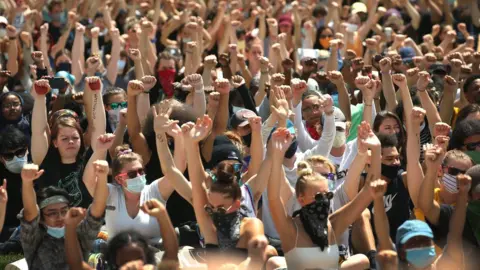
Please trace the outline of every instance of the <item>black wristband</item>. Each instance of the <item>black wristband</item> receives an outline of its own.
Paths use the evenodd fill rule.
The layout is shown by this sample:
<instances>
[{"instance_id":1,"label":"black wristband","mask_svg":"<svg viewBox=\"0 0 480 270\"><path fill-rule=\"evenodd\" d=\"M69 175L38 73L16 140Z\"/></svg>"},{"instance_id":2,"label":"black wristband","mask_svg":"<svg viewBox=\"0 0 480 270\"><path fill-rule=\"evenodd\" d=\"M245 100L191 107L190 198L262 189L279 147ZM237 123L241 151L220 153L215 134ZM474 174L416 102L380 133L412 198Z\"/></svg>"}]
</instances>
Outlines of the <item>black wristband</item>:
<instances>
[{"instance_id":1,"label":"black wristband","mask_svg":"<svg viewBox=\"0 0 480 270\"><path fill-rule=\"evenodd\" d=\"M44 69L37 67L36 71L37 75L37 78L42 78L44 76L48 76L48 72L46 68Z\"/></svg>"}]
</instances>

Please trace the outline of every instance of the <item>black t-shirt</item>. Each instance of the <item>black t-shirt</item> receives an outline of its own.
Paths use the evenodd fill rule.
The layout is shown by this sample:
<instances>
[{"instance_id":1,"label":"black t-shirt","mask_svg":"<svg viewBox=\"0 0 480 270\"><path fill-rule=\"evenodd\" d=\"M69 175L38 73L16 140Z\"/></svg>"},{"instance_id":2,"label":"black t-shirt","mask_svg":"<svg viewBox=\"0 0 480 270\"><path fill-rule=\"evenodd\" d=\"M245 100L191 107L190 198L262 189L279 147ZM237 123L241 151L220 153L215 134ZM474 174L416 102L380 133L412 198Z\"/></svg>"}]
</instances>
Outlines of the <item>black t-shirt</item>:
<instances>
[{"instance_id":1,"label":"black t-shirt","mask_svg":"<svg viewBox=\"0 0 480 270\"><path fill-rule=\"evenodd\" d=\"M37 186L37 190L50 186L56 186L64 189L69 193L72 205L87 208L92 202L92 198L85 185L82 178L86 164L88 161L89 156L84 156L83 158L79 158L78 161L72 164L63 164L60 159L57 150L52 147L51 146L44 160L39 167L45 171L41 177L35 182Z\"/></svg>"},{"instance_id":2,"label":"black t-shirt","mask_svg":"<svg viewBox=\"0 0 480 270\"><path fill-rule=\"evenodd\" d=\"M450 221L455 209L452 205L442 204L440 206L440 214L439 219L437 225L434 225L426 219L427 223L431 228L434 234L435 241L438 245L442 247L446 244L447 236L449 231ZM480 247L480 243L476 239L472 229L467 219L464 226L463 233L463 239L476 247Z\"/></svg>"},{"instance_id":3,"label":"black t-shirt","mask_svg":"<svg viewBox=\"0 0 480 270\"><path fill-rule=\"evenodd\" d=\"M21 194L22 188L22 180L20 174L13 173L6 169L3 163L0 163L0 182L3 186L3 179L7 179L7 187L8 199L5 218L4 227L14 227L19 226L20 223L17 217L17 215L23 207L23 203Z\"/></svg>"},{"instance_id":4,"label":"black t-shirt","mask_svg":"<svg viewBox=\"0 0 480 270\"><path fill-rule=\"evenodd\" d=\"M403 170L399 170L397 177L389 182L384 197L383 196L385 210L386 212L390 227L390 235L391 239L396 239L397 228L410 218L411 212L410 197L408 191L403 182L402 177ZM369 207L372 213L371 223L374 230L373 213L374 215L373 206L373 202Z\"/></svg>"}]
</instances>

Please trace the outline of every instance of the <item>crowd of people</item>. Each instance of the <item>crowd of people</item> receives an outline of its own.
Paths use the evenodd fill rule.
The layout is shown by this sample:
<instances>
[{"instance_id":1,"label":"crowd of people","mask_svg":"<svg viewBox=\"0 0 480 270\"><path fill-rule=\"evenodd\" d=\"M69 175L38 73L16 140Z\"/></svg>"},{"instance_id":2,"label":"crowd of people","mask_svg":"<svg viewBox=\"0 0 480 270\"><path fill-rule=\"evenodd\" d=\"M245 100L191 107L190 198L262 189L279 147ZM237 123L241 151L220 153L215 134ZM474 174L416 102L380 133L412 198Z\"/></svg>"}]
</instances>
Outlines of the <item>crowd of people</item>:
<instances>
[{"instance_id":1,"label":"crowd of people","mask_svg":"<svg viewBox=\"0 0 480 270\"><path fill-rule=\"evenodd\" d=\"M323 269L479 269L480 246L480 2L475 0L261 0L2 0L0 4L0 255L23 254L28 269Z\"/></svg>"}]
</instances>

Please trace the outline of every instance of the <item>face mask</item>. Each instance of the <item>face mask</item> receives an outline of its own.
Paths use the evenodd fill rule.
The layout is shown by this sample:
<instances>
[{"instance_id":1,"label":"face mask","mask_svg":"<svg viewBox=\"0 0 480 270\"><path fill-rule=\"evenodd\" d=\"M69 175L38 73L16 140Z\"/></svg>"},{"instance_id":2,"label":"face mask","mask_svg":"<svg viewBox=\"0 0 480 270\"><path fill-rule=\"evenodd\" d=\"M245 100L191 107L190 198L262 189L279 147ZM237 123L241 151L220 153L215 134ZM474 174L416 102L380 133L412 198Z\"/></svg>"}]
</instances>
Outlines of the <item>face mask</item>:
<instances>
[{"instance_id":1,"label":"face mask","mask_svg":"<svg viewBox=\"0 0 480 270\"><path fill-rule=\"evenodd\" d=\"M169 69L165 70L162 70L158 72L159 80L162 87L163 91L168 98L172 97L174 93L173 86L173 84L175 77L176 72L175 69Z\"/></svg>"},{"instance_id":2,"label":"face mask","mask_svg":"<svg viewBox=\"0 0 480 270\"><path fill-rule=\"evenodd\" d=\"M59 22L62 24L65 24L66 23L66 19L65 12L59 12L61 13L57 13L51 14L51 17L52 21Z\"/></svg>"},{"instance_id":3,"label":"face mask","mask_svg":"<svg viewBox=\"0 0 480 270\"><path fill-rule=\"evenodd\" d=\"M123 71L126 65L126 61L124 60L118 60L117 64L118 70Z\"/></svg>"},{"instance_id":4,"label":"face mask","mask_svg":"<svg viewBox=\"0 0 480 270\"><path fill-rule=\"evenodd\" d=\"M116 128L117 126L118 125L120 112L122 108L119 108L110 110L107 111L109 119L112 127Z\"/></svg>"},{"instance_id":5,"label":"face mask","mask_svg":"<svg viewBox=\"0 0 480 270\"><path fill-rule=\"evenodd\" d=\"M209 214L216 228L219 246L222 249L235 248L237 243L240 238L240 227L243 216L239 210L230 213L222 214L215 212Z\"/></svg>"},{"instance_id":6,"label":"face mask","mask_svg":"<svg viewBox=\"0 0 480 270\"><path fill-rule=\"evenodd\" d=\"M289 147L286 152L284 156L285 158L289 159L293 157L296 153L298 146L298 141L295 139L294 139Z\"/></svg>"},{"instance_id":7,"label":"face mask","mask_svg":"<svg viewBox=\"0 0 480 270\"><path fill-rule=\"evenodd\" d=\"M59 239L59 238L63 238L65 233L65 227L54 227L46 226L47 228L47 234L48 234L53 237Z\"/></svg>"},{"instance_id":8,"label":"face mask","mask_svg":"<svg viewBox=\"0 0 480 270\"><path fill-rule=\"evenodd\" d=\"M2 38L6 36L7 32L5 28L1 28L0 31L0 38Z\"/></svg>"},{"instance_id":9,"label":"face mask","mask_svg":"<svg viewBox=\"0 0 480 270\"><path fill-rule=\"evenodd\" d=\"M395 179L398 175L398 171L400 170L400 166L398 165L388 165L382 164L381 167L381 175L382 175L391 180Z\"/></svg>"},{"instance_id":10,"label":"face mask","mask_svg":"<svg viewBox=\"0 0 480 270\"><path fill-rule=\"evenodd\" d=\"M146 184L146 177L145 175L141 175L134 178L130 179L127 180L127 185L126 189L131 192L134 193L140 193L144 188Z\"/></svg>"},{"instance_id":11,"label":"face mask","mask_svg":"<svg viewBox=\"0 0 480 270\"><path fill-rule=\"evenodd\" d=\"M13 159L9 161L5 161L5 166L7 169L8 170L13 173L18 174L20 173L23 167L27 162L27 154L24 155L26 156L20 157L14 156L14 158Z\"/></svg>"},{"instance_id":12,"label":"face mask","mask_svg":"<svg viewBox=\"0 0 480 270\"><path fill-rule=\"evenodd\" d=\"M477 242L480 242L480 203L479 199L474 201L470 201L468 205L467 210L466 218L471 227L476 238Z\"/></svg>"},{"instance_id":13,"label":"face mask","mask_svg":"<svg viewBox=\"0 0 480 270\"><path fill-rule=\"evenodd\" d=\"M347 23L346 30L348 32L352 33L356 31L357 31L358 27L358 25L354 24Z\"/></svg>"},{"instance_id":14,"label":"face mask","mask_svg":"<svg viewBox=\"0 0 480 270\"><path fill-rule=\"evenodd\" d=\"M407 261L415 267L418 268L424 268L432 264L435 259L436 255L436 254L434 246L429 246L431 247L424 247L420 248L408 249L406 251L406 257Z\"/></svg>"},{"instance_id":15,"label":"face mask","mask_svg":"<svg viewBox=\"0 0 480 270\"><path fill-rule=\"evenodd\" d=\"M182 41L183 43L187 43L192 41L192 39L190 38L183 38Z\"/></svg>"},{"instance_id":16,"label":"face mask","mask_svg":"<svg viewBox=\"0 0 480 270\"><path fill-rule=\"evenodd\" d=\"M465 154L466 154L473 160L475 164L480 164L480 152L476 151L466 151Z\"/></svg>"},{"instance_id":17,"label":"face mask","mask_svg":"<svg viewBox=\"0 0 480 270\"><path fill-rule=\"evenodd\" d=\"M320 247L322 251L328 246L328 217L330 209L330 201L333 195L332 193L327 193L331 195L323 194L317 194L314 202L304 206L293 214L293 218L294 217L299 214L303 225L305 230L310 237L313 243Z\"/></svg>"},{"instance_id":18,"label":"face mask","mask_svg":"<svg viewBox=\"0 0 480 270\"><path fill-rule=\"evenodd\" d=\"M320 45L325 49L328 49L330 45L330 40L331 42L332 38L320 38L319 43L320 41Z\"/></svg>"},{"instance_id":19,"label":"face mask","mask_svg":"<svg viewBox=\"0 0 480 270\"><path fill-rule=\"evenodd\" d=\"M336 131L335 137L333 143L332 147L336 148L340 147L345 144L346 140L346 135L345 131Z\"/></svg>"},{"instance_id":20,"label":"face mask","mask_svg":"<svg viewBox=\"0 0 480 270\"><path fill-rule=\"evenodd\" d=\"M3 56L6 62L7 60L8 62L9 56L8 58L8 53L4 53Z\"/></svg>"},{"instance_id":21,"label":"face mask","mask_svg":"<svg viewBox=\"0 0 480 270\"><path fill-rule=\"evenodd\" d=\"M446 191L450 193L454 194L458 193L456 176L446 173L445 172L442 178L443 186L444 186Z\"/></svg>"},{"instance_id":22,"label":"face mask","mask_svg":"<svg viewBox=\"0 0 480 270\"><path fill-rule=\"evenodd\" d=\"M106 28L101 32L100 31L99 36L104 36L108 33L108 29Z\"/></svg>"},{"instance_id":23,"label":"face mask","mask_svg":"<svg viewBox=\"0 0 480 270\"><path fill-rule=\"evenodd\" d=\"M316 22L316 27L317 29L325 25L325 19L323 18L321 19L320 20Z\"/></svg>"},{"instance_id":24,"label":"face mask","mask_svg":"<svg viewBox=\"0 0 480 270\"><path fill-rule=\"evenodd\" d=\"M61 71L65 71L71 73L71 63L66 62L62 62L61 64L60 62L56 68L57 73L58 72Z\"/></svg>"},{"instance_id":25,"label":"face mask","mask_svg":"<svg viewBox=\"0 0 480 270\"><path fill-rule=\"evenodd\" d=\"M243 136L242 135L242 139L245 145L249 147L250 147L251 143L251 132L250 134Z\"/></svg>"}]
</instances>

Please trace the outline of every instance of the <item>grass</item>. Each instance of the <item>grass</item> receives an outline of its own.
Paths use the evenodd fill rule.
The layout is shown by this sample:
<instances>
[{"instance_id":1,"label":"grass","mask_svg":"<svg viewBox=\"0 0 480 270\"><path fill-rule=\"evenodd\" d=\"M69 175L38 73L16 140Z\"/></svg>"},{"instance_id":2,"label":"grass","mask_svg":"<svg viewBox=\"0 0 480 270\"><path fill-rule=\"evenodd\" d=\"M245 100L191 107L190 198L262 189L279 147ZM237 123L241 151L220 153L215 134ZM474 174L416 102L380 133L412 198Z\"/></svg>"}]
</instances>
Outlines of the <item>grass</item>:
<instances>
[{"instance_id":1,"label":"grass","mask_svg":"<svg viewBox=\"0 0 480 270\"><path fill-rule=\"evenodd\" d=\"M22 254L10 254L6 255L0 255L0 269L3 269L10 263L21 259L25 256Z\"/></svg>"}]
</instances>

